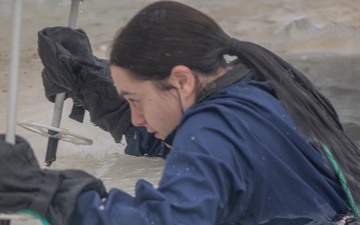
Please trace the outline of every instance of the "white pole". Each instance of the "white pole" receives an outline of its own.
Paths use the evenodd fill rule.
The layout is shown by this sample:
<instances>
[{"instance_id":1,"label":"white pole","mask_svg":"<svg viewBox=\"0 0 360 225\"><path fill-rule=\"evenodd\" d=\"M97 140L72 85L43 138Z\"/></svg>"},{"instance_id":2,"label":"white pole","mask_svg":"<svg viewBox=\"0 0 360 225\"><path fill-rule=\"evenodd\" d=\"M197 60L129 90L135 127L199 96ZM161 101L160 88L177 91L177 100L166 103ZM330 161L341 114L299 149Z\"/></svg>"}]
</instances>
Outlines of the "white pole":
<instances>
[{"instance_id":1,"label":"white pole","mask_svg":"<svg viewBox=\"0 0 360 225\"><path fill-rule=\"evenodd\" d=\"M55 102L54 110L53 115L52 126L55 127L59 128L60 126L62 114L63 106L65 98L65 93L60 93L56 95ZM76 24L79 8L79 4L81 0L72 0L71 5L69 17L68 26L72 28L76 28Z\"/></svg>"},{"instance_id":2,"label":"white pole","mask_svg":"<svg viewBox=\"0 0 360 225\"><path fill-rule=\"evenodd\" d=\"M72 0L70 11L69 15L68 26L74 29L76 28L76 24L78 15L80 2L84 1L82 0Z\"/></svg>"},{"instance_id":3,"label":"white pole","mask_svg":"<svg viewBox=\"0 0 360 225\"><path fill-rule=\"evenodd\" d=\"M62 114L64 102L66 95L65 93L60 93L56 95L54 108L52 124L53 127L59 128L60 126ZM45 159L46 166L50 166L52 163L56 158L56 153L59 139L56 139L52 137L48 138L48 142ZM76 27L77 18L79 9L79 5L81 0L72 0L71 5L68 24L69 27L75 29ZM48 130L49 134L53 135L57 134L52 131Z\"/></svg>"},{"instance_id":4,"label":"white pole","mask_svg":"<svg viewBox=\"0 0 360 225\"><path fill-rule=\"evenodd\" d=\"M12 41L11 64L11 69L9 83L8 111L8 115L6 135L5 139L7 143L15 144L15 137L16 115L17 94L18 82L20 51L21 24L22 6L22 0L14 0L13 5L13 10L14 14L13 21L13 36Z\"/></svg>"}]
</instances>

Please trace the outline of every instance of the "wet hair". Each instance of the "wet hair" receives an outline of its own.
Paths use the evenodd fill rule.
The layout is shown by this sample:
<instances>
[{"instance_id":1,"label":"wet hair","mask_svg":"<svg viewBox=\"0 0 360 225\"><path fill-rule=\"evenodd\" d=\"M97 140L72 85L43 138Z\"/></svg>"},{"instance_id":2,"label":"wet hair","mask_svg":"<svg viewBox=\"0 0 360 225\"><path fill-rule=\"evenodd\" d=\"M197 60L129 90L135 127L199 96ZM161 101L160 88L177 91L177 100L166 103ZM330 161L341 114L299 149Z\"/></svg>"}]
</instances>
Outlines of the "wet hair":
<instances>
[{"instance_id":1,"label":"wet hair","mask_svg":"<svg viewBox=\"0 0 360 225\"><path fill-rule=\"evenodd\" d=\"M228 54L236 56L239 60L249 66L255 73L255 79L266 80L271 86L288 113L300 131L315 148L325 156L322 148L322 144L326 145L331 151L346 179L349 187L357 204L360 204L360 168L357 164L360 160L360 154L358 149L346 136L335 110L327 98L322 95L306 76L281 58L270 51L256 44L232 38L222 30L218 24L208 16L198 10L177 2L167 1L160 1L149 5L136 14L115 38L110 55L110 64L127 69L134 76L139 79L154 80L163 80L168 77L173 67L177 65L184 65L195 71L205 75L214 73L218 68L227 66L223 55Z\"/></svg>"}]
</instances>

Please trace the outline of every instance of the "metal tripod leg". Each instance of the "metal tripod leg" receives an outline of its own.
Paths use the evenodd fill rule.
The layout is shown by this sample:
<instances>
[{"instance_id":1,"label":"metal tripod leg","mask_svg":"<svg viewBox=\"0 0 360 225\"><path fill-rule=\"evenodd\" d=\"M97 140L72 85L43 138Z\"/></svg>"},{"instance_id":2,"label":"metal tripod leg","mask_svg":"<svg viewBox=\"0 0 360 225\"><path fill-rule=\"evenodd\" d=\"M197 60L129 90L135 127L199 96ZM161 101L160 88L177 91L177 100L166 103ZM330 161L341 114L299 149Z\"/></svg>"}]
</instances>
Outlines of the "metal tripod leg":
<instances>
[{"instance_id":1,"label":"metal tripod leg","mask_svg":"<svg viewBox=\"0 0 360 225\"><path fill-rule=\"evenodd\" d=\"M53 115L52 126L58 128L60 127L60 125L62 114L63 106L65 98L65 93L60 93L56 95L55 103ZM57 146L58 146L59 139L50 137L48 141L47 149L45 159L46 166L50 166L56 159ZM82 0L72 0L71 5L68 26L75 29L77 20L79 9L79 5ZM48 131L50 135L54 135L57 133L53 131Z\"/></svg>"}]
</instances>

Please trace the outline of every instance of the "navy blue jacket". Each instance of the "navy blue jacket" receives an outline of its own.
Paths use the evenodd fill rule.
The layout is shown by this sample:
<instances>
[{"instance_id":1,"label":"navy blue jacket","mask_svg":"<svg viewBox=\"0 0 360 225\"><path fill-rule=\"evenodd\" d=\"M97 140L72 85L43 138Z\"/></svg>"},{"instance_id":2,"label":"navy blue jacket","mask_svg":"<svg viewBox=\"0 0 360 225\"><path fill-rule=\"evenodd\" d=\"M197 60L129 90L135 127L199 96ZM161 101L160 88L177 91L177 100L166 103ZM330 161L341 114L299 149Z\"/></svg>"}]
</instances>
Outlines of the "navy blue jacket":
<instances>
[{"instance_id":1,"label":"navy blue jacket","mask_svg":"<svg viewBox=\"0 0 360 225\"><path fill-rule=\"evenodd\" d=\"M333 173L326 164L321 154L301 135L270 87L266 82L253 80L250 73L245 78L234 84L217 91L186 111L180 123L174 132L171 152L167 155L164 171L157 189L143 179L137 182L134 198L120 190L112 189L106 201L102 201L95 192L87 192L79 196L71 224L81 225L154 224L190 224L203 225L226 224L293 224L306 224L313 220L325 224L338 216L348 212L344 194Z\"/></svg>"},{"instance_id":2,"label":"navy blue jacket","mask_svg":"<svg viewBox=\"0 0 360 225\"><path fill-rule=\"evenodd\" d=\"M124 152L129 155L137 156L160 157L165 157L165 155L168 151L168 149L162 140L158 139L152 134L147 132L145 127L135 127L131 124L124 134L127 144Z\"/></svg>"}]
</instances>

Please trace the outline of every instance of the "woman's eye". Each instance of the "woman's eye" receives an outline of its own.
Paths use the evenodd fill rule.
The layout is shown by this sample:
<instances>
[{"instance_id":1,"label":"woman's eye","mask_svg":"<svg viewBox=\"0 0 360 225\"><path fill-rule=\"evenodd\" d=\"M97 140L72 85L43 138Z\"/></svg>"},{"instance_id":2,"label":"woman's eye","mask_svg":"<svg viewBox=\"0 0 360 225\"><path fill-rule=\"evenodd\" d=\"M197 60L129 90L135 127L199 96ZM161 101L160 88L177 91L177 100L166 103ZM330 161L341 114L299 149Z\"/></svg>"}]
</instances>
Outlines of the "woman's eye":
<instances>
[{"instance_id":1,"label":"woman's eye","mask_svg":"<svg viewBox=\"0 0 360 225\"><path fill-rule=\"evenodd\" d=\"M129 99L129 102L133 104L134 106L138 106L139 100L133 99Z\"/></svg>"}]
</instances>

